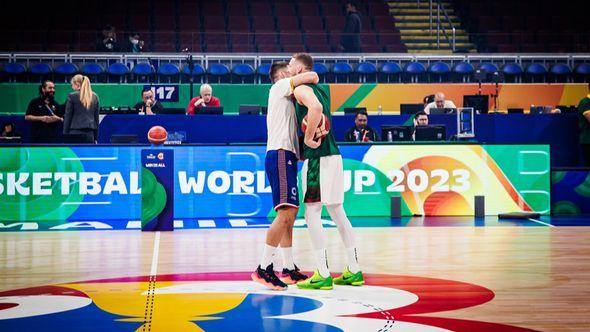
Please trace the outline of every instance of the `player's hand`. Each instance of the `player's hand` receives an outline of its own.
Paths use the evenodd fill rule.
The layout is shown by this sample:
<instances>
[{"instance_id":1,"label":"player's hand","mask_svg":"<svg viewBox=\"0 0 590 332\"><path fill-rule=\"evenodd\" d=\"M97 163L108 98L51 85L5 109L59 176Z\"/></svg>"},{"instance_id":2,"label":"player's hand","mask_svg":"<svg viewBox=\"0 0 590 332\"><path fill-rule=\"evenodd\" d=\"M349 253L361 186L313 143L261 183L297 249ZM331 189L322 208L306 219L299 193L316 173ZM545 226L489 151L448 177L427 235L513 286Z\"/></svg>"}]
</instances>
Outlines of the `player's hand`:
<instances>
[{"instance_id":1,"label":"player's hand","mask_svg":"<svg viewBox=\"0 0 590 332\"><path fill-rule=\"evenodd\" d=\"M321 142L319 141L320 140L316 141L312 139L304 139L304 144L307 146L312 149L316 149L320 146Z\"/></svg>"},{"instance_id":2,"label":"player's hand","mask_svg":"<svg viewBox=\"0 0 590 332\"><path fill-rule=\"evenodd\" d=\"M204 101L203 99L200 99L198 100L194 103L195 108L196 107L202 104Z\"/></svg>"}]
</instances>

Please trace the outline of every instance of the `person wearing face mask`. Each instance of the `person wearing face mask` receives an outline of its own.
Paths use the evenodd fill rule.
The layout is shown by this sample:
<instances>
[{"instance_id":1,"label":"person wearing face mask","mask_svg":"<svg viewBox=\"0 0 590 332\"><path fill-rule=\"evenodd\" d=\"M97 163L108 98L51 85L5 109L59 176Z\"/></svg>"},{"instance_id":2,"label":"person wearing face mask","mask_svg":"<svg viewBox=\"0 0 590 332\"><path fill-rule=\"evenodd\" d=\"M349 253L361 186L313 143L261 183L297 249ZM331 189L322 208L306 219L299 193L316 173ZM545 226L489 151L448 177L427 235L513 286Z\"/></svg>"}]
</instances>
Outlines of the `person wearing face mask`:
<instances>
[{"instance_id":1,"label":"person wearing face mask","mask_svg":"<svg viewBox=\"0 0 590 332\"><path fill-rule=\"evenodd\" d=\"M375 130L367 125L368 121L368 114L364 111L359 111L355 117L355 126L351 128L346 132L345 137L345 141L350 142L370 142L379 141L379 137Z\"/></svg>"},{"instance_id":2,"label":"person wearing face mask","mask_svg":"<svg viewBox=\"0 0 590 332\"><path fill-rule=\"evenodd\" d=\"M102 36L99 40L97 44L97 52L120 52L120 46L118 40L117 42L116 30L114 26L106 25L102 32Z\"/></svg>"},{"instance_id":3,"label":"person wearing face mask","mask_svg":"<svg viewBox=\"0 0 590 332\"><path fill-rule=\"evenodd\" d=\"M140 34L136 32L129 35L128 40L127 52L132 53L139 53L143 52L143 48L145 44L143 40L140 39Z\"/></svg>"},{"instance_id":4,"label":"person wearing face mask","mask_svg":"<svg viewBox=\"0 0 590 332\"><path fill-rule=\"evenodd\" d=\"M30 139L31 143L57 143L59 135L60 126L63 121L62 106L57 103L54 98L55 90L55 84L49 80L45 80L39 87L39 96L30 101L26 111L25 120L31 122Z\"/></svg>"},{"instance_id":5,"label":"person wearing face mask","mask_svg":"<svg viewBox=\"0 0 590 332\"><path fill-rule=\"evenodd\" d=\"M205 107L221 107L220 100L216 97L212 96L212 87L208 84L203 84L200 88L200 96L194 97L196 98L191 99L187 107L187 115L194 115L198 113L198 109Z\"/></svg>"}]
</instances>

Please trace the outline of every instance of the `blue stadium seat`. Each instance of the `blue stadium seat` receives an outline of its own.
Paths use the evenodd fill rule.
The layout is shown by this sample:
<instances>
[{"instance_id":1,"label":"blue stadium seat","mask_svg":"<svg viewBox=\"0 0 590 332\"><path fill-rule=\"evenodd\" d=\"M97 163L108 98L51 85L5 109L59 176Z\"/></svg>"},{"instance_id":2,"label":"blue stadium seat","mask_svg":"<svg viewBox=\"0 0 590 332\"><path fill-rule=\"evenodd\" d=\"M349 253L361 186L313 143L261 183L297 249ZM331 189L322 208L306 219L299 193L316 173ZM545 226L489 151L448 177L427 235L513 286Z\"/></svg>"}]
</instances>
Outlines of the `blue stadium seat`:
<instances>
[{"instance_id":1,"label":"blue stadium seat","mask_svg":"<svg viewBox=\"0 0 590 332\"><path fill-rule=\"evenodd\" d=\"M447 75L451 70L450 66L447 63L438 61L430 64L428 70L432 75L437 76L439 80L437 81L442 82L443 76Z\"/></svg>"},{"instance_id":2,"label":"blue stadium seat","mask_svg":"<svg viewBox=\"0 0 590 332\"><path fill-rule=\"evenodd\" d=\"M335 82L338 83L338 78L344 76L346 76L348 82L350 78L351 77L347 76L353 72L353 68L352 67L349 63L345 62L337 62L333 64L332 68L332 72L335 76Z\"/></svg>"},{"instance_id":3,"label":"blue stadium seat","mask_svg":"<svg viewBox=\"0 0 590 332\"><path fill-rule=\"evenodd\" d=\"M464 82L468 81L470 74L471 76L474 72L474 66L467 62L461 61L454 65L453 71L457 76L461 77L463 82Z\"/></svg>"},{"instance_id":4,"label":"blue stadium seat","mask_svg":"<svg viewBox=\"0 0 590 332\"><path fill-rule=\"evenodd\" d=\"M264 63L266 64L261 64L256 70L256 74L258 78L258 82L261 83L270 83L270 79L269 76L271 64L269 63Z\"/></svg>"},{"instance_id":5,"label":"blue stadium seat","mask_svg":"<svg viewBox=\"0 0 590 332\"><path fill-rule=\"evenodd\" d=\"M329 71L328 66L325 64L320 62L318 63L314 63L313 67L313 71L314 71L320 76L326 75Z\"/></svg>"},{"instance_id":6,"label":"blue stadium seat","mask_svg":"<svg viewBox=\"0 0 590 332\"><path fill-rule=\"evenodd\" d=\"M253 83L256 72L254 68L249 64L245 63L241 63L234 65L232 69L232 74L243 83Z\"/></svg>"},{"instance_id":7,"label":"blue stadium seat","mask_svg":"<svg viewBox=\"0 0 590 332\"><path fill-rule=\"evenodd\" d=\"M572 71L569 65L562 63L558 63L554 64L550 67L549 72L554 79L554 82L566 82L570 79L572 72Z\"/></svg>"},{"instance_id":8,"label":"blue stadium seat","mask_svg":"<svg viewBox=\"0 0 590 332\"><path fill-rule=\"evenodd\" d=\"M356 73L368 75L369 74L375 74L377 71L376 65L370 62L360 62L356 69Z\"/></svg>"},{"instance_id":9,"label":"blue stadium seat","mask_svg":"<svg viewBox=\"0 0 590 332\"><path fill-rule=\"evenodd\" d=\"M53 70L49 64L43 63L36 63L32 65L31 65L29 69L29 73L36 75L46 75L50 74L54 71Z\"/></svg>"},{"instance_id":10,"label":"blue stadium seat","mask_svg":"<svg viewBox=\"0 0 590 332\"><path fill-rule=\"evenodd\" d=\"M13 75L18 75L22 74L26 72L26 68L23 64L19 63L9 63L4 67L4 71L8 74Z\"/></svg>"},{"instance_id":11,"label":"blue stadium seat","mask_svg":"<svg viewBox=\"0 0 590 332\"><path fill-rule=\"evenodd\" d=\"M121 82L122 82L123 78L129 73L129 69L125 64L121 63L113 63L108 66L107 71L108 74L116 78Z\"/></svg>"},{"instance_id":12,"label":"blue stadium seat","mask_svg":"<svg viewBox=\"0 0 590 332\"><path fill-rule=\"evenodd\" d=\"M71 63L60 63L55 69L55 73L61 75L72 75L76 74L79 70L77 66L75 64Z\"/></svg>"},{"instance_id":13,"label":"blue stadium seat","mask_svg":"<svg viewBox=\"0 0 590 332\"><path fill-rule=\"evenodd\" d=\"M134 65L132 71L135 77L135 81L138 82L143 82L145 83L150 81L150 79L155 72L155 70L153 66L149 63L148 63L142 62L144 63L138 63Z\"/></svg>"},{"instance_id":14,"label":"blue stadium seat","mask_svg":"<svg viewBox=\"0 0 590 332\"><path fill-rule=\"evenodd\" d=\"M97 63L89 62L91 63L86 63L82 65L81 69L81 73L84 75L89 76L96 76L104 73L105 71L104 67L101 65Z\"/></svg>"},{"instance_id":15,"label":"blue stadium seat","mask_svg":"<svg viewBox=\"0 0 590 332\"><path fill-rule=\"evenodd\" d=\"M379 81L386 81L389 83L392 77L394 76L398 76L398 82L401 82L401 77L402 69L400 65L398 63L394 62L386 62L379 66L379 70L380 76Z\"/></svg>"},{"instance_id":16,"label":"blue stadium seat","mask_svg":"<svg viewBox=\"0 0 590 332\"><path fill-rule=\"evenodd\" d=\"M583 63L576 65L576 67L574 68L574 72L584 80L585 83L590 76L590 63Z\"/></svg>"},{"instance_id":17,"label":"blue stadium seat","mask_svg":"<svg viewBox=\"0 0 590 332\"><path fill-rule=\"evenodd\" d=\"M373 79L376 83L377 81L376 72L377 74L377 68L375 64L370 62L363 62L359 63L355 70L357 74L359 74L362 82L366 83L368 78L373 78L372 81Z\"/></svg>"},{"instance_id":18,"label":"blue stadium seat","mask_svg":"<svg viewBox=\"0 0 590 332\"><path fill-rule=\"evenodd\" d=\"M423 63L417 62L408 62L404 67L404 72L409 75L410 79L410 81L415 83L419 81L420 76L421 76L426 72L426 68Z\"/></svg>"},{"instance_id":19,"label":"blue stadium seat","mask_svg":"<svg viewBox=\"0 0 590 332\"><path fill-rule=\"evenodd\" d=\"M180 72L180 70L178 66L172 63L162 63L158 68L158 74L166 77L178 75Z\"/></svg>"},{"instance_id":20,"label":"blue stadium seat","mask_svg":"<svg viewBox=\"0 0 590 332\"><path fill-rule=\"evenodd\" d=\"M200 76L205 74L205 70L201 64L195 63L193 64L192 75L188 66L189 65L184 66L182 70L182 72L184 75L191 76Z\"/></svg>"},{"instance_id":21,"label":"blue stadium seat","mask_svg":"<svg viewBox=\"0 0 590 332\"><path fill-rule=\"evenodd\" d=\"M523 69L522 68L519 64L515 63L506 63L502 68L502 72L506 78L512 78L514 82L518 82L519 79L521 74L523 73Z\"/></svg>"},{"instance_id":22,"label":"blue stadium seat","mask_svg":"<svg viewBox=\"0 0 590 332\"><path fill-rule=\"evenodd\" d=\"M221 83L223 79L224 82L228 82L227 77L228 79L229 74L231 73L229 69L225 64L221 63L214 63L209 65L207 69L208 74L214 78L217 78L218 83Z\"/></svg>"},{"instance_id":23,"label":"blue stadium seat","mask_svg":"<svg viewBox=\"0 0 590 332\"><path fill-rule=\"evenodd\" d=\"M479 68L482 71L486 73L491 73L499 71L499 69L497 65L487 62L489 63L482 63Z\"/></svg>"},{"instance_id":24,"label":"blue stadium seat","mask_svg":"<svg viewBox=\"0 0 590 332\"><path fill-rule=\"evenodd\" d=\"M536 77L540 77L547 74L547 70L545 66L543 64L537 63L533 63L529 65L528 65L526 69L526 73L531 76L531 81L534 82Z\"/></svg>"},{"instance_id":25,"label":"blue stadium seat","mask_svg":"<svg viewBox=\"0 0 590 332\"><path fill-rule=\"evenodd\" d=\"M171 78L175 77L180 74L180 70L178 66L176 64L170 63L162 63L158 68L157 72L160 77L167 78L169 83L173 79Z\"/></svg>"}]
</instances>

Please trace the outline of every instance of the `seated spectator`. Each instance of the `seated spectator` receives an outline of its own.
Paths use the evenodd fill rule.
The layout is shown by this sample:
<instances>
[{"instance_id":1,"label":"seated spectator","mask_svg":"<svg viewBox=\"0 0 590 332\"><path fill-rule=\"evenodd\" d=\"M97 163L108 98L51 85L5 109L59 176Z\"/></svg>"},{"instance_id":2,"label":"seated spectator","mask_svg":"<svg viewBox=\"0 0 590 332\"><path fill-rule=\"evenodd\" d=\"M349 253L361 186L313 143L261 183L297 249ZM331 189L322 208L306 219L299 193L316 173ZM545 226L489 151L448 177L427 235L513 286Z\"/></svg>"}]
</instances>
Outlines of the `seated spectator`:
<instances>
[{"instance_id":1,"label":"seated spectator","mask_svg":"<svg viewBox=\"0 0 590 332\"><path fill-rule=\"evenodd\" d=\"M120 46L117 41L116 30L113 26L107 25L102 31L103 35L101 39L97 42L97 52L120 52Z\"/></svg>"},{"instance_id":2,"label":"seated spectator","mask_svg":"<svg viewBox=\"0 0 590 332\"><path fill-rule=\"evenodd\" d=\"M445 94L441 92L437 92L434 96L434 101L426 105L427 106L423 109L426 114L430 114L430 109L433 108L457 108L453 102L449 100L445 100Z\"/></svg>"},{"instance_id":3,"label":"seated spectator","mask_svg":"<svg viewBox=\"0 0 590 332\"><path fill-rule=\"evenodd\" d=\"M345 141L350 142L370 142L379 141L379 137L375 130L367 125L368 121L368 116L366 111L358 111L355 117L355 126L348 130L345 135Z\"/></svg>"},{"instance_id":4,"label":"seated spectator","mask_svg":"<svg viewBox=\"0 0 590 332\"><path fill-rule=\"evenodd\" d=\"M412 128L412 140L415 140L415 127L418 126L427 126L429 125L429 121L428 114L424 111L418 111L414 116L413 122L414 126L414 128Z\"/></svg>"},{"instance_id":5,"label":"seated spectator","mask_svg":"<svg viewBox=\"0 0 590 332\"><path fill-rule=\"evenodd\" d=\"M4 124L3 123L1 137L21 137L21 134L17 131L15 126L14 123L10 123L8 122Z\"/></svg>"},{"instance_id":6,"label":"seated spectator","mask_svg":"<svg viewBox=\"0 0 590 332\"><path fill-rule=\"evenodd\" d=\"M221 107L220 100L212 95L212 87L208 84L203 84L200 88L200 96L194 97L196 98L191 99L187 107L187 115L194 115L199 108L208 107Z\"/></svg>"},{"instance_id":7,"label":"seated spectator","mask_svg":"<svg viewBox=\"0 0 590 332\"><path fill-rule=\"evenodd\" d=\"M125 51L129 53L139 53L143 52L143 48L145 44L144 40L140 39L140 37L139 33L135 32L134 32L129 35L127 45Z\"/></svg>"},{"instance_id":8,"label":"seated spectator","mask_svg":"<svg viewBox=\"0 0 590 332\"><path fill-rule=\"evenodd\" d=\"M143 114L150 115L161 114L163 111L163 105L155 99L153 91L148 88L142 90L141 97L142 101L137 103L134 107L141 114L143 111Z\"/></svg>"}]
</instances>

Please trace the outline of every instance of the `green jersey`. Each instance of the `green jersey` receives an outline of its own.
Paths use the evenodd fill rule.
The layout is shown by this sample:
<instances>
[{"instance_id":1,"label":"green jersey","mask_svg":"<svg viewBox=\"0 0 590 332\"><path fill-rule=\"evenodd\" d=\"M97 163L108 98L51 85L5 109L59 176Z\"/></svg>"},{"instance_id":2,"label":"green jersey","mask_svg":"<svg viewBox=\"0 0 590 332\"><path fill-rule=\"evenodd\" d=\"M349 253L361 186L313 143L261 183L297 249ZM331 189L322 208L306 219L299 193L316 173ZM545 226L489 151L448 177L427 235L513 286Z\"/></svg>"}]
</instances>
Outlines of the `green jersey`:
<instances>
[{"instance_id":1,"label":"green jersey","mask_svg":"<svg viewBox=\"0 0 590 332\"><path fill-rule=\"evenodd\" d=\"M330 100L325 90L318 85L314 84L305 84L312 89L315 95L318 99L323 108L323 113L330 126L330 130L327 136L323 139L321 145L316 149L312 149L303 143L302 150L304 159L317 158L332 155L339 155L340 152L333 134L332 119L330 109ZM304 118L308 113L308 109L306 106L296 103L296 113L298 124L300 128Z\"/></svg>"},{"instance_id":2,"label":"green jersey","mask_svg":"<svg viewBox=\"0 0 590 332\"><path fill-rule=\"evenodd\" d=\"M580 144L590 144L590 123L584 115L590 112L590 94L583 98L580 102L578 106L579 129L580 135L579 140Z\"/></svg>"}]
</instances>

